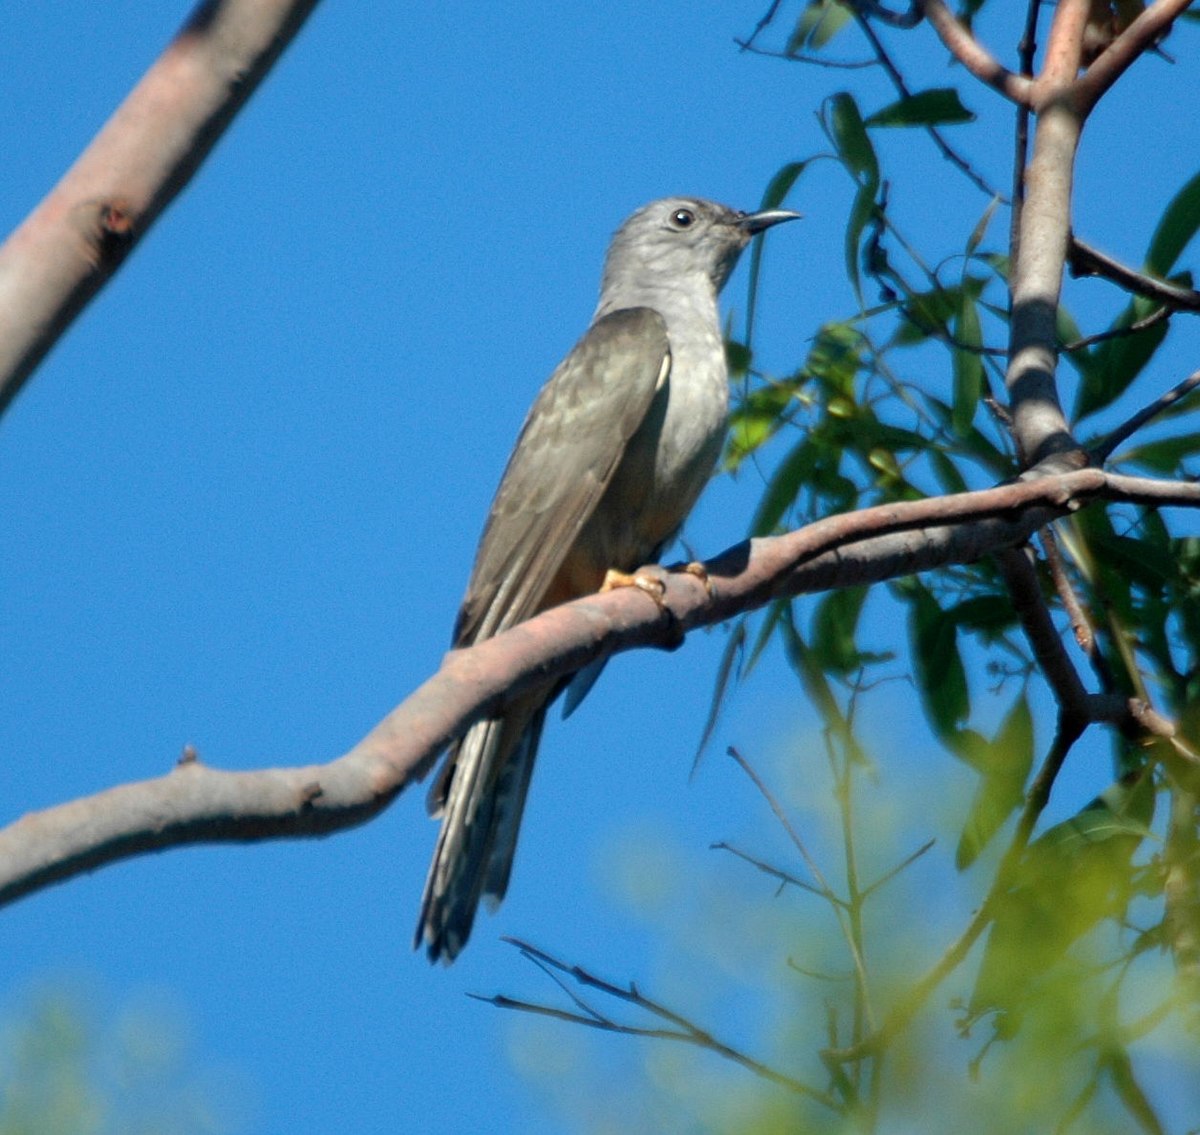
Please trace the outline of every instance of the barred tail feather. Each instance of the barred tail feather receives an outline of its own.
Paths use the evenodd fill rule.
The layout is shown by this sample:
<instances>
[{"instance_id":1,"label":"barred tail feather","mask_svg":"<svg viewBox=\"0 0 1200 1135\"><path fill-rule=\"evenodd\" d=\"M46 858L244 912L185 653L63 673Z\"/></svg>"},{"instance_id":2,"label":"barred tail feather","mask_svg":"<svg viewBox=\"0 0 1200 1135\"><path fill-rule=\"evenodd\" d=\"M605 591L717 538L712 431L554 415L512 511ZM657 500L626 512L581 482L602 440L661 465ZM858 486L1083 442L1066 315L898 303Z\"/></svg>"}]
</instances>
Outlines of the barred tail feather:
<instances>
[{"instance_id":1,"label":"barred tail feather","mask_svg":"<svg viewBox=\"0 0 1200 1135\"><path fill-rule=\"evenodd\" d=\"M480 900L485 896L498 903L506 890L516 848L518 832L546 710L544 696L510 705L503 718L482 721L473 726L450 754L448 778L434 788L441 800L442 823L424 892L414 947L426 946L430 960L453 961L468 940Z\"/></svg>"}]
</instances>

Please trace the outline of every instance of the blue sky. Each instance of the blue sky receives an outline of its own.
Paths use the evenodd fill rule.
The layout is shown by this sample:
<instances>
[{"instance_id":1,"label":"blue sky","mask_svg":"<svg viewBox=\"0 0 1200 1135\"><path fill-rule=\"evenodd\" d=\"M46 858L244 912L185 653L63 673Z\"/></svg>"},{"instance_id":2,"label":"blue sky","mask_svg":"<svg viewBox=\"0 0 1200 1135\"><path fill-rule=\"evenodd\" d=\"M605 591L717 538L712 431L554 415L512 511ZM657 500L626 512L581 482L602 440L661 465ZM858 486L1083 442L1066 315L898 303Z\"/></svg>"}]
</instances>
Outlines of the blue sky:
<instances>
[{"instance_id":1,"label":"blue sky","mask_svg":"<svg viewBox=\"0 0 1200 1135\"><path fill-rule=\"evenodd\" d=\"M187 742L214 766L245 768L326 760L344 751L438 664L492 491L530 399L589 320L608 234L631 209L665 193L697 193L751 209L780 165L825 148L813 114L830 75L737 52L760 8L620 1L602 5L421 5L321 7L190 186L52 354L0 426L3 531L0 535L0 800L5 818L167 769ZM805 753L821 762L813 717L776 659L735 697L700 774L687 778L724 637L718 630L675 652L620 659L573 720L547 730L510 898L451 970L432 969L408 947L434 832L418 789L368 827L321 841L175 851L119 865L23 901L0 916L1 1009L16 1010L39 981L81 981L103 1006L163 995L180 1006L199 1065L236 1081L234 1112L249 1131L561 1131L554 1081L590 1076L599 1116L645 1052L621 1038L582 1039L566 1026L536 1026L466 998L468 992L548 993L500 935L513 934L609 974L678 985L716 951L727 979L754 987L753 967L731 946L695 942L698 896L739 875L712 861L717 838L778 847L771 820L722 749L732 742L770 771L793 770L789 800L819 829L823 785L806 797ZM10 5L0 12L0 131L6 155L0 224L10 230L58 177L173 33L184 13L159 3ZM1174 191L1195 164L1197 122L1154 113L1156 86L1098 118L1081 179L1083 234L1137 263L1152 227L1139 205ZM822 321L851 311L840 246L849 187L831 162L803 180L793 201L807 220L770 234L756 343L762 367L787 369ZM971 782L943 752L903 740L916 699L898 692L874 709L895 740L879 754L897 797L959 800ZM752 471L712 485L685 534L696 551L710 555L743 536L760 484ZM918 232L971 223L987 203L938 163L947 194L897 202ZM955 80L922 34L916 87ZM991 149L971 155L1002 185L1010 163L1001 127ZM737 327L746 312L744 268L725 293ZM764 1025L750 1009L728 1025L751 1045ZM1148 80L1179 97L1179 76L1150 61ZM1128 160L1122 133L1133 119L1147 142ZM897 161L927 143L909 135L893 143ZM1069 812L1093 794L1094 782L1060 805ZM876 107L893 96L872 78ZM881 863L913 848L878 848ZM630 888L648 876L671 886Z\"/></svg>"}]
</instances>

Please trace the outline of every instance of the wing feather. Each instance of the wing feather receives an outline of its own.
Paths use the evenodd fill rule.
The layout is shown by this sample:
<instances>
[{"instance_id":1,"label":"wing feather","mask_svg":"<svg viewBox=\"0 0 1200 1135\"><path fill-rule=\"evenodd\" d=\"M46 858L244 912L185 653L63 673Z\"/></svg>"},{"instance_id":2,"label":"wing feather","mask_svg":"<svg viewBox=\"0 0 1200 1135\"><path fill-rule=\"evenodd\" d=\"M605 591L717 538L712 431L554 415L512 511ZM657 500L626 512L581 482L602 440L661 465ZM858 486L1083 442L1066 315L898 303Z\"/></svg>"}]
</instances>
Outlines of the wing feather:
<instances>
[{"instance_id":1,"label":"wing feather","mask_svg":"<svg viewBox=\"0 0 1200 1135\"><path fill-rule=\"evenodd\" d=\"M644 419L670 364L669 345L663 318L650 308L632 308L613 312L596 321L558 367L531 407L494 499L456 625L453 643L460 647L495 634L536 613L573 542L599 502L632 437Z\"/></svg>"}]
</instances>

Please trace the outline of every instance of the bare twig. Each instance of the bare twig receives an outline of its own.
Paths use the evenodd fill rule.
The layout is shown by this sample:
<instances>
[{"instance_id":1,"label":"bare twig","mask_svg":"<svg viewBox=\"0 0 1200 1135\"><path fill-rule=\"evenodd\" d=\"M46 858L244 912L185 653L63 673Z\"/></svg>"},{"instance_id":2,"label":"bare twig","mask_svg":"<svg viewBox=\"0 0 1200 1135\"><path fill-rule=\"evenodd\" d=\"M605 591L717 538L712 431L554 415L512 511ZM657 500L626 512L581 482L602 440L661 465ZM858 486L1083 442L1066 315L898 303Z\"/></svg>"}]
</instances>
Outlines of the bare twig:
<instances>
[{"instance_id":1,"label":"bare twig","mask_svg":"<svg viewBox=\"0 0 1200 1135\"><path fill-rule=\"evenodd\" d=\"M1162 304L1172 310L1200 312L1200 291L1184 287L1135 270L1075 236L1071 236L1067 260L1072 273L1075 277L1100 276L1132 293Z\"/></svg>"},{"instance_id":2,"label":"bare twig","mask_svg":"<svg viewBox=\"0 0 1200 1135\"><path fill-rule=\"evenodd\" d=\"M782 884L791 885L840 906L843 900L838 896L805 881L796 876L762 860L724 841L720 841L711 845L710 849L727 851L767 875L775 878Z\"/></svg>"},{"instance_id":3,"label":"bare twig","mask_svg":"<svg viewBox=\"0 0 1200 1135\"><path fill-rule=\"evenodd\" d=\"M930 838L915 851L910 854L896 866L890 869L874 881L862 889L861 897L864 901L896 877L915 861L927 853L936 843L936 838Z\"/></svg>"},{"instance_id":4,"label":"bare twig","mask_svg":"<svg viewBox=\"0 0 1200 1135\"><path fill-rule=\"evenodd\" d=\"M626 988L604 980L579 966L566 963L529 944L513 938L507 938L523 955L552 977L566 991L566 984L551 972L557 970L578 984L641 1010L664 1022L666 1027L648 1027L618 1022L573 993L567 992L579 1012L523 1001L502 995L488 996L473 995L478 999L504 1009L513 1009L625 1035L682 1042L708 1050L750 1071L759 1077L839 1112L844 1110L844 1105L831 1094L778 1071L719 1040L684 1016L647 997L631 982Z\"/></svg>"},{"instance_id":5,"label":"bare twig","mask_svg":"<svg viewBox=\"0 0 1200 1135\"><path fill-rule=\"evenodd\" d=\"M865 12L859 9L869 6L854 4L852 10L862 32L899 95L903 98L911 98L911 92L903 76L892 60L884 45L874 30ZM955 166L975 185L989 196L1007 204L1009 199L993 187L949 144L938 127L928 126L926 132L946 160Z\"/></svg>"},{"instance_id":6,"label":"bare twig","mask_svg":"<svg viewBox=\"0 0 1200 1135\"><path fill-rule=\"evenodd\" d=\"M861 70L877 66L877 59L854 60L840 60L798 51L774 50L758 47L748 40L740 40L735 38L734 42L742 51L767 58L772 58L835 70Z\"/></svg>"},{"instance_id":7,"label":"bare twig","mask_svg":"<svg viewBox=\"0 0 1200 1135\"><path fill-rule=\"evenodd\" d=\"M1136 320L1128 326L1112 328L1108 330L1092 334L1062 345L1061 350L1068 353L1086 349L1099 343L1135 335L1162 322L1169 320L1174 313L1172 309L1164 306L1157 309L1144 318Z\"/></svg>"},{"instance_id":8,"label":"bare twig","mask_svg":"<svg viewBox=\"0 0 1200 1135\"><path fill-rule=\"evenodd\" d=\"M755 40L761 33L774 19L782 3L782 0L772 0L766 11L756 24L750 35L741 45L744 51L750 49Z\"/></svg>"},{"instance_id":9,"label":"bare twig","mask_svg":"<svg viewBox=\"0 0 1200 1135\"><path fill-rule=\"evenodd\" d=\"M922 14L920 0L913 0L907 11L893 12L875 0L849 0L849 4L856 15L869 17L887 25L903 29L915 27L920 21Z\"/></svg>"},{"instance_id":10,"label":"bare twig","mask_svg":"<svg viewBox=\"0 0 1200 1135\"><path fill-rule=\"evenodd\" d=\"M817 883L816 893L825 898L836 908L843 905L828 883L815 860L810 854L779 803L753 767L737 749L731 746L727 750L728 755L738 764L768 804L783 829L799 853L806 866Z\"/></svg>"},{"instance_id":11,"label":"bare twig","mask_svg":"<svg viewBox=\"0 0 1200 1135\"><path fill-rule=\"evenodd\" d=\"M1200 371L1196 371L1178 383L1172 388L1117 427L1104 439L1091 448L1090 454L1094 463L1101 464L1107 460L1115 449L1142 427L1173 405L1177 403L1200 387Z\"/></svg>"},{"instance_id":12,"label":"bare twig","mask_svg":"<svg viewBox=\"0 0 1200 1135\"><path fill-rule=\"evenodd\" d=\"M967 926L926 973L893 1007L878 1029L858 1043L838 1049L829 1049L823 1054L828 1061L843 1063L856 1062L879 1054L907 1027L939 985L963 962L972 947L991 922L997 900L1007 891L1067 753L1080 734L1075 724L1065 725L1060 719L1060 727L1044 763L1030 789L1015 832L1003 856L985 900L976 911Z\"/></svg>"},{"instance_id":13,"label":"bare twig","mask_svg":"<svg viewBox=\"0 0 1200 1135\"><path fill-rule=\"evenodd\" d=\"M1105 691L1113 687L1112 675L1103 654L1097 644L1094 627L1077 594L1068 573L1053 526L1047 526L1039 535L1052 581L1069 619L1077 643L1091 664Z\"/></svg>"}]
</instances>

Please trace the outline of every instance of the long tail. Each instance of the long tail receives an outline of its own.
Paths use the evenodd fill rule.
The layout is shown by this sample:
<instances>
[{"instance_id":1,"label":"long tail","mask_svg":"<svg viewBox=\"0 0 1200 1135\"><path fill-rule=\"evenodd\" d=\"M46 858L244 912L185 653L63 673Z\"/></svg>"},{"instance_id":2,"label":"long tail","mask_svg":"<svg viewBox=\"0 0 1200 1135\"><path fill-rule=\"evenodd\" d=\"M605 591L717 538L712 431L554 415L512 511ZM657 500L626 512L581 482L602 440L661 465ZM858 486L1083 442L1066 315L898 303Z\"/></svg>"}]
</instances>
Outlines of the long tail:
<instances>
[{"instance_id":1,"label":"long tail","mask_svg":"<svg viewBox=\"0 0 1200 1135\"><path fill-rule=\"evenodd\" d=\"M492 907L504 897L510 876L520 824L548 703L545 692L510 704L502 718L481 721L471 728L452 751L445 770L431 791L430 810L442 814L442 824L424 892L414 946L426 945L430 960L453 961L468 940L480 900L486 898Z\"/></svg>"}]
</instances>

